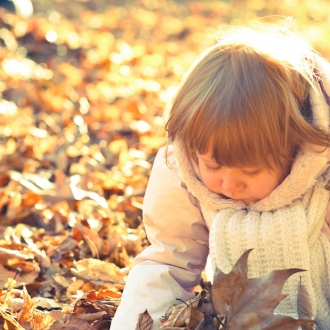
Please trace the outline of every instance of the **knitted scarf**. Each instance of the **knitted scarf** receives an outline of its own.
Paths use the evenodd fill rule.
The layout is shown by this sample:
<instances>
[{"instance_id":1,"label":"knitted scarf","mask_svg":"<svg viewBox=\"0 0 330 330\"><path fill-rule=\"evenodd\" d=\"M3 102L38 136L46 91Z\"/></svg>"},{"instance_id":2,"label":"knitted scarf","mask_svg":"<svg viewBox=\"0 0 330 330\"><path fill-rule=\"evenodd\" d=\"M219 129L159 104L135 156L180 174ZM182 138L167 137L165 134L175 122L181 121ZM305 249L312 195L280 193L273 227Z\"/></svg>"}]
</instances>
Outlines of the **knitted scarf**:
<instances>
[{"instance_id":1,"label":"knitted scarf","mask_svg":"<svg viewBox=\"0 0 330 330\"><path fill-rule=\"evenodd\" d=\"M201 211L209 229L210 257L214 265L227 274L241 255L248 249L254 248L248 259L249 277L258 277L276 269L298 268L306 270L290 277L283 290L287 297L281 302L276 310L277 313L298 317L297 306L297 290L300 280L307 290L312 307L313 316L317 321L320 328L329 329L330 321L330 244L328 239L321 230L324 221L329 198L329 191L323 188L330 178L330 170L328 170L329 150L321 151L314 146L307 146L297 156L290 173L280 185L263 200L247 205L242 202L222 198L208 189L200 180L198 166L193 160L189 159L184 151L180 141L175 141L173 149L179 173L189 192L199 200ZM329 108L318 85L316 89L311 91L311 100L314 123L328 130L329 122Z\"/></svg>"}]
</instances>

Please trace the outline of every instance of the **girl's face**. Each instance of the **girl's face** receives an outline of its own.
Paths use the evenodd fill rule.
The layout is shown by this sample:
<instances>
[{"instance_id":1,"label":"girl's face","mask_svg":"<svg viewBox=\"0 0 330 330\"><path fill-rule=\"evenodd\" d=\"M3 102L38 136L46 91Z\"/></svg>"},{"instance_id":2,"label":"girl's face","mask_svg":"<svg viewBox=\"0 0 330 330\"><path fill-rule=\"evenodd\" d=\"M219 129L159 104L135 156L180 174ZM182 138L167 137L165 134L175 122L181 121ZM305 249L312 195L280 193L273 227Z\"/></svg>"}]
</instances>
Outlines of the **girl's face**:
<instances>
[{"instance_id":1,"label":"girl's face","mask_svg":"<svg viewBox=\"0 0 330 330\"><path fill-rule=\"evenodd\" d=\"M203 155L197 154L199 170L200 172L201 178L206 187L215 193L231 199L242 201L246 204L252 203L262 199L269 195L284 179L288 171L285 169L278 169L274 170L255 167L241 167L243 168L233 167L219 166L212 158L210 154L205 154Z\"/></svg>"}]
</instances>

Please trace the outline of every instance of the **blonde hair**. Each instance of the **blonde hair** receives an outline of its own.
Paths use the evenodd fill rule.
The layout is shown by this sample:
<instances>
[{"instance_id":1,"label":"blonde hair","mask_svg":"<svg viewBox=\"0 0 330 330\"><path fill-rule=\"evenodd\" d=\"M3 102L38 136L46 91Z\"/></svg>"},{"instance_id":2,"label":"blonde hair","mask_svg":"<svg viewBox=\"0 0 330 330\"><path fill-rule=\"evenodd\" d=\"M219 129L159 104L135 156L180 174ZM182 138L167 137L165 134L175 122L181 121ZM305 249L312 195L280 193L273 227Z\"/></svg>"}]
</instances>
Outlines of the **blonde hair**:
<instances>
[{"instance_id":1,"label":"blonde hair","mask_svg":"<svg viewBox=\"0 0 330 330\"><path fill-rule=\"evenodd\" d=\"M203 52L182 81L169 107L167 126L169 144L179 138L190 157L196 160L196 153L205 154L211 151L214 159L218 164L235 167L260 165L270 169L278 165L283 168L292 162L298 150L306 143L325 147L329 145L329 133L313 125L313 117L309 97L311 89L315 87L319 78L317 72L321 66L328 65L326 61L296 34L278 26L264 26L260 28L238 27L232 28L214 45Z\"/></svg>"}]
</instances>

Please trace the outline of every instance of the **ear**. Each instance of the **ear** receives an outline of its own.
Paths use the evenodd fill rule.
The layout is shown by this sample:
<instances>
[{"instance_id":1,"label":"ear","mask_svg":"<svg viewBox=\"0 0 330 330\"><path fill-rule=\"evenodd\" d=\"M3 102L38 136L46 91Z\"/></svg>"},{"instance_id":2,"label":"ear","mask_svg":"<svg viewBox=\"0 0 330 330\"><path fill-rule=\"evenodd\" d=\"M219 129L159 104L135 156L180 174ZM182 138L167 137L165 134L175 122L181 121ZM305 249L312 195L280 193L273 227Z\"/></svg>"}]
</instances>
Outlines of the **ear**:
<instances>
[{"instance_id":1,"label":"ear","mask_svg":"<svg viewBox=\"0 0 330 330\"><path fill-rule=\"evenodd\" d=\"M320 83L318 83L313 85L310 92L310 99L313 115L313 124L328 131L329 129L329 106L323 93ZM323 75L322 77L322 81L324 84Z\"/></svg>"}]
</instances>

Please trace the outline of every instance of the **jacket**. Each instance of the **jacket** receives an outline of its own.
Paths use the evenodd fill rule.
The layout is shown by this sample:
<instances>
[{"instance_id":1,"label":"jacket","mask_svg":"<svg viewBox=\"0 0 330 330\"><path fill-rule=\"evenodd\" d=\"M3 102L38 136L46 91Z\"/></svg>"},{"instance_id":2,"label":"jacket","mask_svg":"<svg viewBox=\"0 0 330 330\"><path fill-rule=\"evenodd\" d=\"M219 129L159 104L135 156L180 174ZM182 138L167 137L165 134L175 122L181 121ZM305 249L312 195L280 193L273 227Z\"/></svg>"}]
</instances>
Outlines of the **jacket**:
<instances>
[{"instance_id":1,"label":"jacket","mask_svg":"<svg viewBox=\"0 0 330 330\"><path fill-rule=\"evenodd\" d=\"M165 162L165 156L166 148L161 148L156 156L144 199L143 206L143 219L148 239L151 245L144 250L135 258L134 265L128 276L121 303L111 324L111 330L135 330L139 314L147 310L154 321L152 330L159 328L159 318L164 315L167 309L177 302L182 303L176 299L185 301L194 296L194 287L199 284L202 271L205 267L208 254L208 229L200 210L198 200L189 193L175 168L169 168ZM170 151L170 160L175 167L174 159Z\"/></svg>"}]
</instances>

